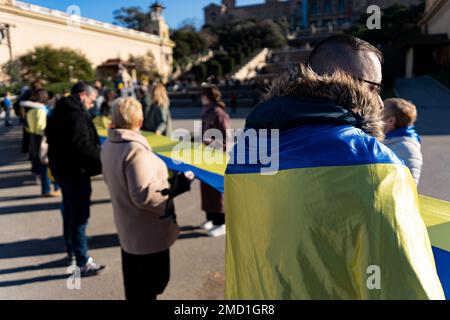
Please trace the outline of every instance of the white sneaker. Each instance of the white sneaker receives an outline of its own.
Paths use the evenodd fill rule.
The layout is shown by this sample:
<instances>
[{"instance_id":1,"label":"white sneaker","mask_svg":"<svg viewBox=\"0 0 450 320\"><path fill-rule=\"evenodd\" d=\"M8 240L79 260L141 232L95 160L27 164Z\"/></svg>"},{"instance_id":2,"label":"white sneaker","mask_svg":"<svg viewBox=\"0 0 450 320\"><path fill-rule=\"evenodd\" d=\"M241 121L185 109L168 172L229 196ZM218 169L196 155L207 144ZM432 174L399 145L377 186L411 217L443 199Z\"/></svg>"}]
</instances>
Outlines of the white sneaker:
<instances>
[{"instance_id":1,"label":"white sneaker","mask_svg":"<svg viewBox=\"0 0 450 320\"><path fill-rule=\"evenodd\" d=\"M212 228L212 229L207 232L208 236L213 237L218 237L222 236L226 234L226 228L225 223L224 225L216 226Z\"/></svg>"},{"instance_id":2,"label":"white sneaker","mask_svg":"<svg viewBox=\"0 0 450 320\"><path fill-rule=\"evenodd\" d=\"M208 231L214 228L214 226L212 221L207 221L205 222L199 226L199 228L204 230Z\"/></svg>"},{"instance_id":3,"label":"white sneaker","mask_svg":"<svg viewBox=\"0 0 450 320\"><path fill-rule=\"evenodd\" d=\"M85 266L81 267L80 269L80 273L81 277L87 277L95 275L97 275L106 268L104 267L106 266L96 264L90 256L89 259Z\"/></svg>"}]
</instances>

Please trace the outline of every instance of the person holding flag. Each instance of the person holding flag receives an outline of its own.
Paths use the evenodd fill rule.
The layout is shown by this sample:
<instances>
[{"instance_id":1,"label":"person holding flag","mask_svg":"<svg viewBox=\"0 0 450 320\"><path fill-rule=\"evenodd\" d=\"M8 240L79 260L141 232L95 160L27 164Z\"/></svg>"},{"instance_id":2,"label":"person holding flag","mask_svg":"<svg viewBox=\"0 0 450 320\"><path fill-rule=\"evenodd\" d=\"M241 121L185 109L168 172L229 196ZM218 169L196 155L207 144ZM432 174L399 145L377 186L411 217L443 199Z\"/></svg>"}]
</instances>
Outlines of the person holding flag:
<instances>
[{"instance_id":1,"label":"person holding flag","mask_svg":"<svg viewBox=\"0 0 450 320\"><path fill-rule=\"evenodd\" d=\"M300 65L274 80L265 100L254 109L246 120L246 130L278 130L279 138L278 148L279 164L278 171L262 174L265 165L260 161L256 163L240 163L235 159L249 159L238 152L259 152L260 145L254 147L246 140L238 140L225 174L225 204L227 219L226 265L226 299L444 299L443 289L439 279L427 230L420 214L417 189L410 171L392 151L381 143L384 135L383 104L380 95L382 84L382 55L379 50L363 40L347 35L336 35L323 40L312 52L306 65ZM245 148L240 148L239 143L244 143Z\"/></svg>"}]
</instances>

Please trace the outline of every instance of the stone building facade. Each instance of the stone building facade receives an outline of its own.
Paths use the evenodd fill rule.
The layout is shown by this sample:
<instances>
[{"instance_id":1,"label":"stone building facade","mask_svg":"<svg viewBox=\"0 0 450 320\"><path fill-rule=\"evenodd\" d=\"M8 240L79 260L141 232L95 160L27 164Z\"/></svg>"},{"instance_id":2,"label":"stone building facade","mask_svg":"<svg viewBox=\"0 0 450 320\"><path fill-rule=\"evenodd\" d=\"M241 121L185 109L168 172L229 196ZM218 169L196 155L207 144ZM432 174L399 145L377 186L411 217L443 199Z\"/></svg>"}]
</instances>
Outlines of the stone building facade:
<instances>
[{"instance_id":1,"label":"stone building facade","mask_svg":"<svg viewBox=\"0 0 450 320\"><path fill-rule=\"evenodd\" d=\"M446 0L426 0L426 7L424 16L420 23L420 25L425 33L434 34L442 34L446 33L450 38L450 1Z\"/></svg>"},{"instance_id":2,"label":"stone building facade","mask_svg":"<svg viewBox=\"0 0 450 320\"><path fill-rule=\"evenodd\" d=\"M420 4L424 0L287 0L283 1L279 0L266 0L261 4L238 6L235 0L222 0L221 4L211 4L204 8L205 22L206 25L217 25L224 21L239 21L254 18L262 20L267 19L275 20L283 17L287 18L292 29L302 28L307 30L312 24L316 27L326 27L330 25L337 27L344 26L350 24L360 17L360 14L366 11L367 7L372 4L376 4L382 8L388 7L396 3L406 5Z\"/></svg>"},{"instance_id":3,"label":"stone building facade","mask_svg":"<svg viewBox=\"0 0 450 320\"><path fill-rule=\"evenodd\" d=\"M19 1L9 0L0 0L0 34L1 38L0 53L0 65L32 50L37 46L49 44L56 48L66 47L77 50L84 54L92 63L94 68L110 59L116 59L127 60L131 54L134 56L145 55L150 51L154 57L157 70L164 79L168 79L172 72L172 55L175 44L169 37L169 31L162 15L162 10L157 3L152 16L153 22L148 32L141 32L102 22L70 14L70 7L67 13L42 7Z\"/></svg>"}]
</instances>

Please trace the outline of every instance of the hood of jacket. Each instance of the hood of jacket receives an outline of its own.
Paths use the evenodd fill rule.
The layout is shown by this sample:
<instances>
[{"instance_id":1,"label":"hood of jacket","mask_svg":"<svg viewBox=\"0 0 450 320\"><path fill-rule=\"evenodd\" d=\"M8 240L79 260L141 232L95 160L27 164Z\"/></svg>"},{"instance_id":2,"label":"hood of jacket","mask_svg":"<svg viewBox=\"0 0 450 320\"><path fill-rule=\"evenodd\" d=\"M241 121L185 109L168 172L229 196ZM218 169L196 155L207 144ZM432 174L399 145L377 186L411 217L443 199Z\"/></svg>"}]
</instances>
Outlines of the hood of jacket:
<instances>
[{"instance_id":1,"label":"hood of jacket","mask_svg":"<svg viewBox=\"0 0 450 320\"><path fill-rule=\"evenodd\" d=\"M263 129L288 129L307 124L348 124L359 128L368 134L381 140L384 138L382 117L383 109L379 102L379 97L367 85L343 72L336 72L331 75L318 75L311 69L302 65L298 66L274 79L261 103L257 105L247 119L246 128Z\"/></svg>"}]
</instances>

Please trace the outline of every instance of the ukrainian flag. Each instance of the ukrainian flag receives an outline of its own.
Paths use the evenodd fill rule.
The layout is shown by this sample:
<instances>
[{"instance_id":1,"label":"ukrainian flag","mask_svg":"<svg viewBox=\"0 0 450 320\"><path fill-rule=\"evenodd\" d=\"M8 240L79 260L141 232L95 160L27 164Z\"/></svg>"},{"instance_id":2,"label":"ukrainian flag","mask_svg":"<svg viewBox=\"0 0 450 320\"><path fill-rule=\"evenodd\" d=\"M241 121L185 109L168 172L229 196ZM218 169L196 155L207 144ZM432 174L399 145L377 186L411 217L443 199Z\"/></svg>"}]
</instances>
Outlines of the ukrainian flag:
<instances>
[{"instance_id":1,"label":"ukrainian flag","mask_svg":"<svg viewBox=\"0 0 450 320\"><path fill-rule=\"evenodd\" d=\"M381 292L398 285L398 296L430 298L441 298L441 290L433 273L418 277L415 272L433 269L433 259L428 248L432 245L437 271L447 297L450 298L450 203L422 196L418 198L408 172L395 156L373 139L366 136L360 130L348 127L338 129L327 126L328 137L340 138L337 144L330 143L320 127L297 129L283 133L280 138L280 170L277 175L260 176L258 165L229 165L226 178L227 232L227 246L226 265L227 273L226 298L304 298L308 290L309 297L364 298L389 298ZM198 179L223 192L226 164L199 164L187 158L173 159L172 149L177 143L168 138L143 132L154 152L174 171L193 170ZM366 265L378 263L388 267L381 276L381 290L368 292L364 288L364 279L368 277ZM416 254L415 244L405 245L398 237L415 232L421 245ZM97 119L96 125L102 143L108 135L104 119ZM400 251L382 251L382 245L396 242ZM392 227L401 222L407 228L394 235ZM316 292L313 284L322 279L325 287ZM432 244L423 229L423 223L418 214L418 204ZM395 194L389 203L379 201L387 194ZM192 154L204 152L202 148L193 144ZM368 239L375 240L379 247L367 246ZM357 278L350 287L346 284L350 276ZM344 254L346 260L335 263L339 254ZM352 232L352 239L343 239L346 231ZM365 208L371 208L360 217L356 214ZM321 155L313 163L308 155ZM300 265L305 272L299 274ZM300 215L301 212L311 212L307 215ZM298 157L303 151L304 157Z\"/></svg>"},{"instance_id":2,"label":"ukrainian flag","mask_svg":"<svg viewBox=\"0 0 450 320\"><path fill-rule=\"evenodd\" d=\"M441 282L449 289L450 248L449 244L450 218L448 204L423 197L422 211L430 229L431 243L420 210L419 198L410 172L389 149L361 130L349 125L307 125L281 131L279 139L279 171L272 175L261 175L261 164L229 164L225 178L225 197L227 220L226 267L226 298L231 299L444 299ZM240 157L235 147L234 162ZM245 152L251 152L251 147L246 144ZM436 271L435 258L441 280Z\"/></svg>"}]
</instances>

